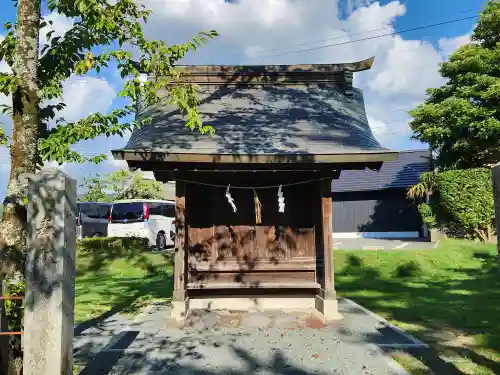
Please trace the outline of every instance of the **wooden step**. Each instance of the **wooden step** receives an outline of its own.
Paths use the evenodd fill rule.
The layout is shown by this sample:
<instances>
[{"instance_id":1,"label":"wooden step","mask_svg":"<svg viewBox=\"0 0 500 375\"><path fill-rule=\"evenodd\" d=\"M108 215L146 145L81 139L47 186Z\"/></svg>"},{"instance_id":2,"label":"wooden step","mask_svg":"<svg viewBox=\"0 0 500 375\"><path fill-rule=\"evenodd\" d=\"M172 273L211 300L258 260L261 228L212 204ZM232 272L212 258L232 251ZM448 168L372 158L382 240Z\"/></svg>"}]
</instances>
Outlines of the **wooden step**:
<instances>
[{"instance_id":1,"label":"wooden step","mask_svg":"<svg viewBox=\"0 0 500 375\"><path fill-rule=\"evenodd\" d=\"M267 289L273 289L277 288L286 289L313 289L320 288L320 284L315 282L245 282L202 282L192 282L187 284L187 289L248 289L252 288Z\"/></svg>"}]
</instances>

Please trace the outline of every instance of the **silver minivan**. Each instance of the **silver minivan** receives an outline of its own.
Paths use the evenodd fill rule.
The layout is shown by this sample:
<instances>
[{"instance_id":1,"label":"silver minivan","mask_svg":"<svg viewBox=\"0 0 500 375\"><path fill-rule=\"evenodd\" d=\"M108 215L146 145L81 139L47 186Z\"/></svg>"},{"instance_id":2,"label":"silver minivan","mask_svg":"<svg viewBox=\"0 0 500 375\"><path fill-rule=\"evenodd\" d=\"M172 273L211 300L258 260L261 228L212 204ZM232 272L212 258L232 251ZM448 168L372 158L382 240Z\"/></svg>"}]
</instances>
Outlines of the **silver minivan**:
<instances>
[{"instance_id":1,"label":"silver minivan","mask_svg":"<svg viewBox=\"0 0 500 375\"><path fill-rule=\"evenodd\" d=\"M91 202L77 202L77 209L76 222L77 238L80 239L90 237L106 237L107 233L111 203Z\"/></svg>"}]
</instances>

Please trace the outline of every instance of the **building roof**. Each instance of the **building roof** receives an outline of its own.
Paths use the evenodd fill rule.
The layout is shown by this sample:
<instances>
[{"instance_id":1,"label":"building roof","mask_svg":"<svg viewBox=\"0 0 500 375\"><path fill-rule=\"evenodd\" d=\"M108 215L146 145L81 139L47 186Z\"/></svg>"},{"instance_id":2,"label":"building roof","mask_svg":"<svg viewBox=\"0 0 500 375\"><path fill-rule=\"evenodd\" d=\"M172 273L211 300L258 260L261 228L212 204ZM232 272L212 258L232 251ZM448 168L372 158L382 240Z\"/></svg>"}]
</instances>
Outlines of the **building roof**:
<instances>
[{"instance_id":1,"label":"building roof","mask_svg":"<svg viewBox=\"0 0 500 375\"><path fill-rule=\"evenodd\" d=\"M419 182L420 173L431 171L430 152L427 150L408 150L399 152L397 159L383 163L380 171L364 170L349 170L341 171L339 179L333 181L332 186L332 192L340 192L363 191L380 190L388 188L407 188L414 185Z\"/></svg>"},{"instance_id":2,"label":"building roof","mask_svg":"<svg viewBox=\"0 0 500 375\"><path fill-rule=\"evenodd\" d=\"M160 105L140 111L137 117L152 116L152 123L140 129L134 130L127 145L121 150L112 150L115 158L129 160L179 161L182 156L191 155L190 161L230 162L234 160L251 162L270 161L278 162L283 160L338 162L391 160L395 157L394 153L382 147L373 136L368 123L362 91L352 87L352 72L369 69L374 59L348 64L280 66L197 66L185 67L187 73L182 80L195 83L200 87L200 103L199 110L205 123L214 127L216 136L203 135L186 127L185 121L174 105Z\"/></svg>"}]
</instances>

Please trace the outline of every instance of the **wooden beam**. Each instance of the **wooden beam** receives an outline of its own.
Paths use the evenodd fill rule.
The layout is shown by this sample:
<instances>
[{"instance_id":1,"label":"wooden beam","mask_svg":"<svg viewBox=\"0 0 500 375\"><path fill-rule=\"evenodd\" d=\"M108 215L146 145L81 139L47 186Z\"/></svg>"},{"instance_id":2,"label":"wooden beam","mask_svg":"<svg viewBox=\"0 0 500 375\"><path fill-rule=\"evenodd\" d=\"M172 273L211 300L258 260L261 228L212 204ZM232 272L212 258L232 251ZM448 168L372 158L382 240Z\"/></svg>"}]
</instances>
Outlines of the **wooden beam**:
<instances>
[{"instance_id":1,"label":"wooden beam","mask_svg":"<svg viewBox=\"0 0 500 375\"><path fill-rule=\"evenodd\" d=\"M188 163L200 163L217 164L221 163L240 164L264 164L271 163L299 165L312 163L317 164L340 163L376 163L395 160L398 156L398 152L381 150L377 152L357 153L321 154L295 153L271 154L207 154L185 153L172 153L146 150L128 150L119 149L115 150L111 150L113 157L118 160L134 161L143 163L148 161L153 162Z\"/></svg>"},{"instance_id":2,"label":"wooden beam","mask_svg":"<svg viewBox=\"0 0 500 375\"><path fill-rule=\"evenodd\" d=\"M181 182L176 182L175 215L176 234L175 243L174 270L174 283L173 300L178 301L185 301L186 297L186 248L186 233L185 210L185 184Z\"/></svg>"},{"instance_id":3,"label":"wooden beam","mask_svg":"<svg viewBox=\"0 0 500 375\"><path fill-rule=\"evenodd\" d=\"M219 185L226 185L230 184L235 187L240 186L249 186L254 187L275 185L275 186L298 183L308 183L316 184L322 178L328 177L331 182L331 178L338 178L340 171L330 171L329 173L311 172L295 172L291 171L283 172L269 172L264 174L258 173L239 172L231 173L221 173L217 172L209 173L202 173L195 171L191 172L182 172L182 180L195 183L201 183Z\"/></svg>"},{"instance_id":4,"label":"wooden beam","mask_svg":"<svg viewBox=\"0 0 500 375\"><path fill-rule=\"evenodd\" d=\"M223 261L213 264L208 261L201 261L191 260L189 267L189 271L206 272L248 272L269 271L273 271L277 272L282 271L294 271L315 270L316 264L315 259L311 257L304 258L296 258L289 260L281 260L278 262L271 261L267 259L263 259L250 265L242 264L241 261L231 260Z\"/></svg>"},{"instance_id":5,"label":"wooden beam","mask_svg":"<svg viewBox=\"0 0 500 375\"><path fill-rule=\"evenodd\" d=\"M187 286L188 289L265 289L269 288L270 289L274 288L281 289L317 289L321 286L315 282L289 282L285 281L283 282L251 282L247 283L241 282L197 282L189 283Z\"/></svg>"},{"instance_id":6,"label":"wooden beam","mask_svg":"<svg viewBox=\"0 0 500 375\"><path fill-rule=\"evenodd\" d=\"M263 164L253 163L243 163L239 164L231 163L206 163L194 162L190 163L161 161L139 161L127 160L129 168L140 169L144 171L152 171L155 173L169 175L167 178L171 180L173 175L179 171L214 172L213 171L230 173L247 172L263 173L292 171L295 172L313 172L326 174L333 171L350 170L362 170L366 168L373 170L379 170L383 163L381 162L372 162L366 163L362 162L330 163L321 164L315 163L282 164L274 163Z\"/></svg>"}]
</instances>

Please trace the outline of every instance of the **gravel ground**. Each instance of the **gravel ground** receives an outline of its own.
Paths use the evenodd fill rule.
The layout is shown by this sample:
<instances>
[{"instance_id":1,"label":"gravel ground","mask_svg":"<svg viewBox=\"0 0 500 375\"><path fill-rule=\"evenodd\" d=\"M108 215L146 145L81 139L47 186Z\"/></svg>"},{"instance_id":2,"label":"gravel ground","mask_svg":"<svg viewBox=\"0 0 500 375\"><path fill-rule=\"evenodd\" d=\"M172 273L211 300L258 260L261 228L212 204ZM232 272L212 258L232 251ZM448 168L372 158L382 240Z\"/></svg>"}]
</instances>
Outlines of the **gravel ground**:
<instances>
[{"instance_id":1,"label":"gravel ground","mask_svg":"<svg viewBox=\"0 0 500 375\"><path fill-rule=\"evenodd\" d=\"M189 374L196 375L215 374L335 374L388 375L405 374L393 361L376 349L376 344L405 343L408 339L381 326L379 321L350 304L341 302L340 308L345 317L343 321L323 327L312 320L295 319L304 316L304 312L289 314L275 311L271 314L253 313L211 313L192 318L190 327L179 328L168 321L168 306L154 306L133 320L118 316L111 317L97 327L88 329L75 338L75 360L83 369L81 375L102 375Z\"/></svg>"}]
</instances>

